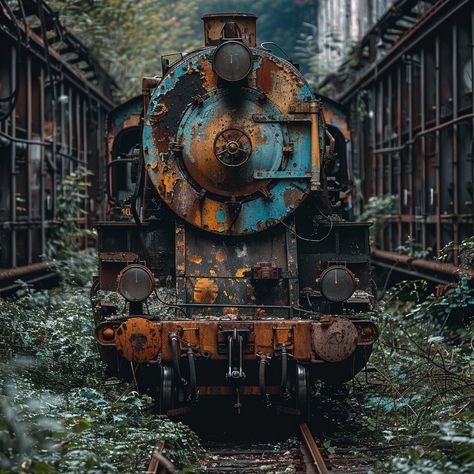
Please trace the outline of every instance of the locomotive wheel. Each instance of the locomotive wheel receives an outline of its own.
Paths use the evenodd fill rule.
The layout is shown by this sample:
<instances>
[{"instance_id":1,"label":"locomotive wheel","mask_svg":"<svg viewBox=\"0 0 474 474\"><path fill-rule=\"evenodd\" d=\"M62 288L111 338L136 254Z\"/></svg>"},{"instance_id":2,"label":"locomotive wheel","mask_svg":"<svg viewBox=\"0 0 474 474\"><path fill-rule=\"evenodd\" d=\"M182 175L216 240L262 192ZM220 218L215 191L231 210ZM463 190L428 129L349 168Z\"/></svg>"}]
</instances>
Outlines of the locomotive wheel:
<instances>
[{"instance_id":1,"label":"locomotive wheel","mask_svg":"<svg viewBox=\"0 0 474 474\"><path fill-rule=\"evenodd\" d=\"M309 369L302 365L297 363L296 366L296 382L295 386L296 394L296 399L297 407L300 412L300 416L303 421L309 421L311 412L310 405L311 407L311 393L309 379Z\"/></svg>"},{"instance_id":2,"label":"locomotive wheel","mask_svg":"<svg viewBox=\"0 0 474 474\"><path fill-rule=\"evenodd\" d=\"M174 379L174 375L172 367L166 365L162 365L161 370L159 386L158 403L158 409L160 414L167 414L169 410L173 409L175 406L175 402L176 398L175 394L176 390Z\"/></svg>"}]
</instances>

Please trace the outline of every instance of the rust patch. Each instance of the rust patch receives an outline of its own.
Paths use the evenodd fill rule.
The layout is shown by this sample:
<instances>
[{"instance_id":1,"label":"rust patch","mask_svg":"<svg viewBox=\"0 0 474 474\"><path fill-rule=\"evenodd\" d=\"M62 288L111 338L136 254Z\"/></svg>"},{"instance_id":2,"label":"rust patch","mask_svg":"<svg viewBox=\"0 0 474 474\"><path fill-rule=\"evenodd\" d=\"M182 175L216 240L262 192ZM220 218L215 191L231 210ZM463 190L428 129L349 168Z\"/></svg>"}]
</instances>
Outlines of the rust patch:
<instances>
[{"instance_id":1,"label":"rust patch","mask_svg":"<svg viewBox=\"0 0 474 474\"><path fill-rule=\"evenodd\" d=\"M200 256L189 255L187 258L188 260L189 261L198 265L202 263L202 257Z\"/></svg>"},{"instance_id":2,"label":"rust patch","mask_svg":"<svg viewBox=\"0 0 474 474\"><path fill-rule=\"evenodd\" d=\"M300 103L297 97L297 89L304 84L303 78L287 67L276 58L262 55L261 65L256 71L256 86L265 93L268 97L280 110L284 114L288 113L291 107L294 107Z\"/></svg>"},{"instance_id":3,"label":"rust patch","mask_svg":"<svg viewBox=\"0 0 474 474\"><path fill-rule=\"evenodd\" d=\"M206 278L198 278L195 284L193 296L194 302L198 303L209 304L213 304L216 300L218 295L219 289L217 283L214 279Z\"/></svg>"},{"instance_id":4,"label":"rust patch","mask_svg":"<svg viewBox=\"0 0 474 474\"><path fill-rule=\"evenodd\" d=\"M350 357L357 347L359 335L357 329L353 323L347 319L342 317L333 317L323 321L317 324L313 324L312 331L312 335L313 347L317 355L323 360L327 362L340 362Z\"/></svg>"},{"instance_id":5,"label":"rust patch","mask_svg":"<svg viewBox=\"0 0 474 474\"><path fill-rule=\"evenodd\" d=\"M324 118L326 123L335 127L340 131L346 140L350 140L350 132L348 128L348 124L346 118L342 115L337 115L334 111L330 109L325 107L323 112Z\"/></svg>"},{"instance_id":6,"label":"rust patch","mask_svg":"<svg viewBox=\"0 0 474 474\"><path fill-rule=\"evenodd\" d=\"M216 74L215 74L209 61L202 57L199 61L199 66L201 73L201 78L203 82L203 86L207 91L211 91L217 87L217 81L218 79Z\"/></svg>"},{"instance_id":7,"label":"rust patch","mask_svg":"<svg viewBox=\"0 0 474 474\"><path fill-rule=\"evenodd\" d=\"M244 44L252 47L256 47L256 18L253 14L235 13L229 14L224 13L220 14L211 14L203 16L204 26L205 46L219 45L223 37L226 25L229 21L236 25L237 32L233 33L232 36L238 34Z\"/></svg>"},{"instance_id":8,"label":"rust patch","mask_svg":"<svg viewBox=\"0 0 474 474\"><path fill-rule=\"evenodd\" d=\"M245 276L252 270L248 267L237 268L235 275L236 277L241 278L245 277Z\"/></svg>"},{"instance_id":9,"label":"rust patch","mask_svg":"<svg viewBox=\"0 0 474 474\"><path fill-rule=\"evenodd\" d=\"M117 348L127 360L134 362L145 363L155 358L159 353L161 346L161 336L158 326L144 318L137 317L129 319L120 325L115 334L115 343Z\"/></svg>"},{"instance_id":10,"label":"rust patch","mask_svg":"<svg viewBox=\"0 0 474 474\"><path fill-rule=\"evenodd\" d=\"M261 65L257 73L256 82L257 87L263 91L263 92L268 93L272 91L273 83L273 76L275 69L273 61L266 57L263 57Z\"/></svg>"},{"instance_id":11,"label":"rust patch","mask_svg":"<svg viewBox=\"0 0 474 474\"><path fill-rule=\"evenodd\" d=\"M286 189L283 193L283 196L286 207L292 209L296 209L297 207L300 203L305 193L298 189L294 188L288 188L290 189Z\"/></svg>"}]
</instances>

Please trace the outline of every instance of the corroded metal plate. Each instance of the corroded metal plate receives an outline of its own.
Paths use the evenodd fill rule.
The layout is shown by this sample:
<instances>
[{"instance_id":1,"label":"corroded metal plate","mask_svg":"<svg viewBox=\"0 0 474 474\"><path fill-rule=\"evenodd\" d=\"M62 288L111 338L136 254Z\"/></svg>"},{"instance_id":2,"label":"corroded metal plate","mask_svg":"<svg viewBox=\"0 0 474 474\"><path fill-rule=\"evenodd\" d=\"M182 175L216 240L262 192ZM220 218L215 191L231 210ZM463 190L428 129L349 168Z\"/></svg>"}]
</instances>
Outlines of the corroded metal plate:
<instances>
[{"instance_id":1,"label":"corroded metal plate","mask_svg":"<svg viewBox=\"0 0 474 474\"><path fill-rule=\"evenodd\" d=\"M350 357L356 349L358 342L358 332L356 326L348 319L341 317L334 317L329 323L325 324L321 323L313 325L312 332L312 337L313 347L317 355L323 360L327 362L340 362Z\"/></svg>"},{"instance_id":2,"label":"corroded metal plate","mask_svg":"<svg viewBox=\"0 0 474 474\"><path fill-rule=\"evenodd\" d=\"M310 88L302 76L291 64L260 49L252 49L253 63L247 86L232 93L219 86L211 61L214 48L206 49L187 56L170 69L153 93L145 115L143 131L143 148L146 167L150 179L161 198L176 214L192 225L210 232L226 235L240 235L256 233L275 225L293 213L310 192L309 174L312 170L312 134L308 116L303 120L286 118L303 109L315 98ZM247 141L244 145L237 138L225 151L232 155L240 146L249 155L237 161L238 166L228 157L229 164L218 159L223 148L217 138L227 129L237 129L244 132ZM293 173L282 177L273 176L269 179L254 179L262 173L275 173L279 171ZM255 117L268 117L261 121Z\"/></svg>"},{"instance_id":3,"label":"corroded metal plate","mask_svg":"<svg viewBox=\"0 0 474 474\"><path fill-rule=\"evenodd\" d=\"M283 161L283 147L289 143L288 133L285 125L270 123L254 123L252 116L259 113L277 114L279 110L267 100L264 104L259 102L256 91L240 90L238 95L233 95L227 90L216 90L202 104L191 106L184 115L178 132L178 141L183 147L183 162L192 179L204 189L218 195L230 197L248 196L258 191L269 184L268 180L254 180L254 173L261 169L277 171ZM235 143L237 151L232 154L232 147Z\"/></svg>"},{"instance_id":4,"label":"corroded metal plate","mask_svg":"<svg viewBox=\"0 0 474 474\"><path fill-rule=\"evenodd\" d=\"M161 338L159 326L143 318L138 317L129 319L120 325L115 334L115 343L117 348L127 360L135 362L145 363L155 358L159 353L161 346Z\"/></svg>"}]
</instances>

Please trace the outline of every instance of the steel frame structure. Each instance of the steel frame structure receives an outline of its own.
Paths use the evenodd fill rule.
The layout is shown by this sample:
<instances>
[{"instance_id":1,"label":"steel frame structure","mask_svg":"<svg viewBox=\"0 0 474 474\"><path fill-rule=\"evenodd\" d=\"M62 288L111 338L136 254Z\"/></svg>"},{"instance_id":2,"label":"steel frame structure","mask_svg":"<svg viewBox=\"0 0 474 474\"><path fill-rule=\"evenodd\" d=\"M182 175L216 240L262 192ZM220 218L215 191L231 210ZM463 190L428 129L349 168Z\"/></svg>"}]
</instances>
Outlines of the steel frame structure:
<instances>
[{"instance_id":1,"label":"steel frame structure","mask_svg":"<svg viewBox=\"0 0 474 474\"><path fill-rule=\"evenodd\" d=\"M446 244L454 242L454 250L450 264L459 265L457 247L462 240L474 234L474 173L473 150L474 109L473 82L474 48L474 4L465 0L441 0L432 4L411 28L402 31L387 44L383 34L406 16L413 17L411 13L418 2L395 2L400 9L394 8L383 19L383 28L374 27L363 46L372 50L365 53L367 60L355 74L356 78L346 82L338 99L350 110L350 127L352 134L352 155L355 179L361 183L356 191L366 199L371 196L397 195L396 210L385 218L385 223L377 238L378 247L384 252L374 252L376 261L394 263L400 247L410 238L421 249L432 249L428 257L436 257ZM414 273L435 279L440 273L449 279L453 276L452 265L433 273L431 268L416 268ZM381 46L387 48L383 57L373 49ZM406 11L400 10L404 5L410 8ZM392 24L387 23L392 16Z\"/></svg>"},{"instance_id":2,"label":"steel frame structure","mask_svg":"<svg viewBox=\"0 0 474 474\"><path fill-rule=\"evenodd\" d=\"M5 97L17 94L14 102L2 102L3 107L0 111L4 117L0 122L0 285L3 291L14 288L13 279L33 277L38 280L38 274L48 268L48 262L40 262L44 254L48 231L59 224L57 220L57 190L59 183L80 165L93 172L88 196L83 207L91 217L78 219L87 228L94 216L103 218L105 210L103 183L105 179L105 128L106 114L113 107L112 90L116 87L114 81L88 57L86 49L59 21L56 15L44 2L22 1L22 10L0 9L0 96Z\"/></svg>"}]
</instances>

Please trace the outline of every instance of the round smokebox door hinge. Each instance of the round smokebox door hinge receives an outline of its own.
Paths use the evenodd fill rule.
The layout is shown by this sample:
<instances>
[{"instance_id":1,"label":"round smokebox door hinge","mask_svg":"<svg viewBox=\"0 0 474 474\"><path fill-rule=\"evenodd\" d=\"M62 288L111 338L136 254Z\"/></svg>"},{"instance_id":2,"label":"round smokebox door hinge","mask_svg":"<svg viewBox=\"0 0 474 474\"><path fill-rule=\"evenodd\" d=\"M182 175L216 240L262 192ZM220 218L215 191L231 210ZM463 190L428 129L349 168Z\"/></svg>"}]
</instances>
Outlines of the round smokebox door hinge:
<instances>
[{"instance_id":1,"label":"round smokebox door hinge","mask_svg":"<svg viewBox=\"0 0 474 474\"><path fill-rule=\"evenodd\" d=\"M247 162L252 152L252 146L250 138L244 131L232 128L228 128L218 133L214 141L213 150L216 157L223 165L230 167L237 167L241 166Z\"/></svg>"}]
</instances>

